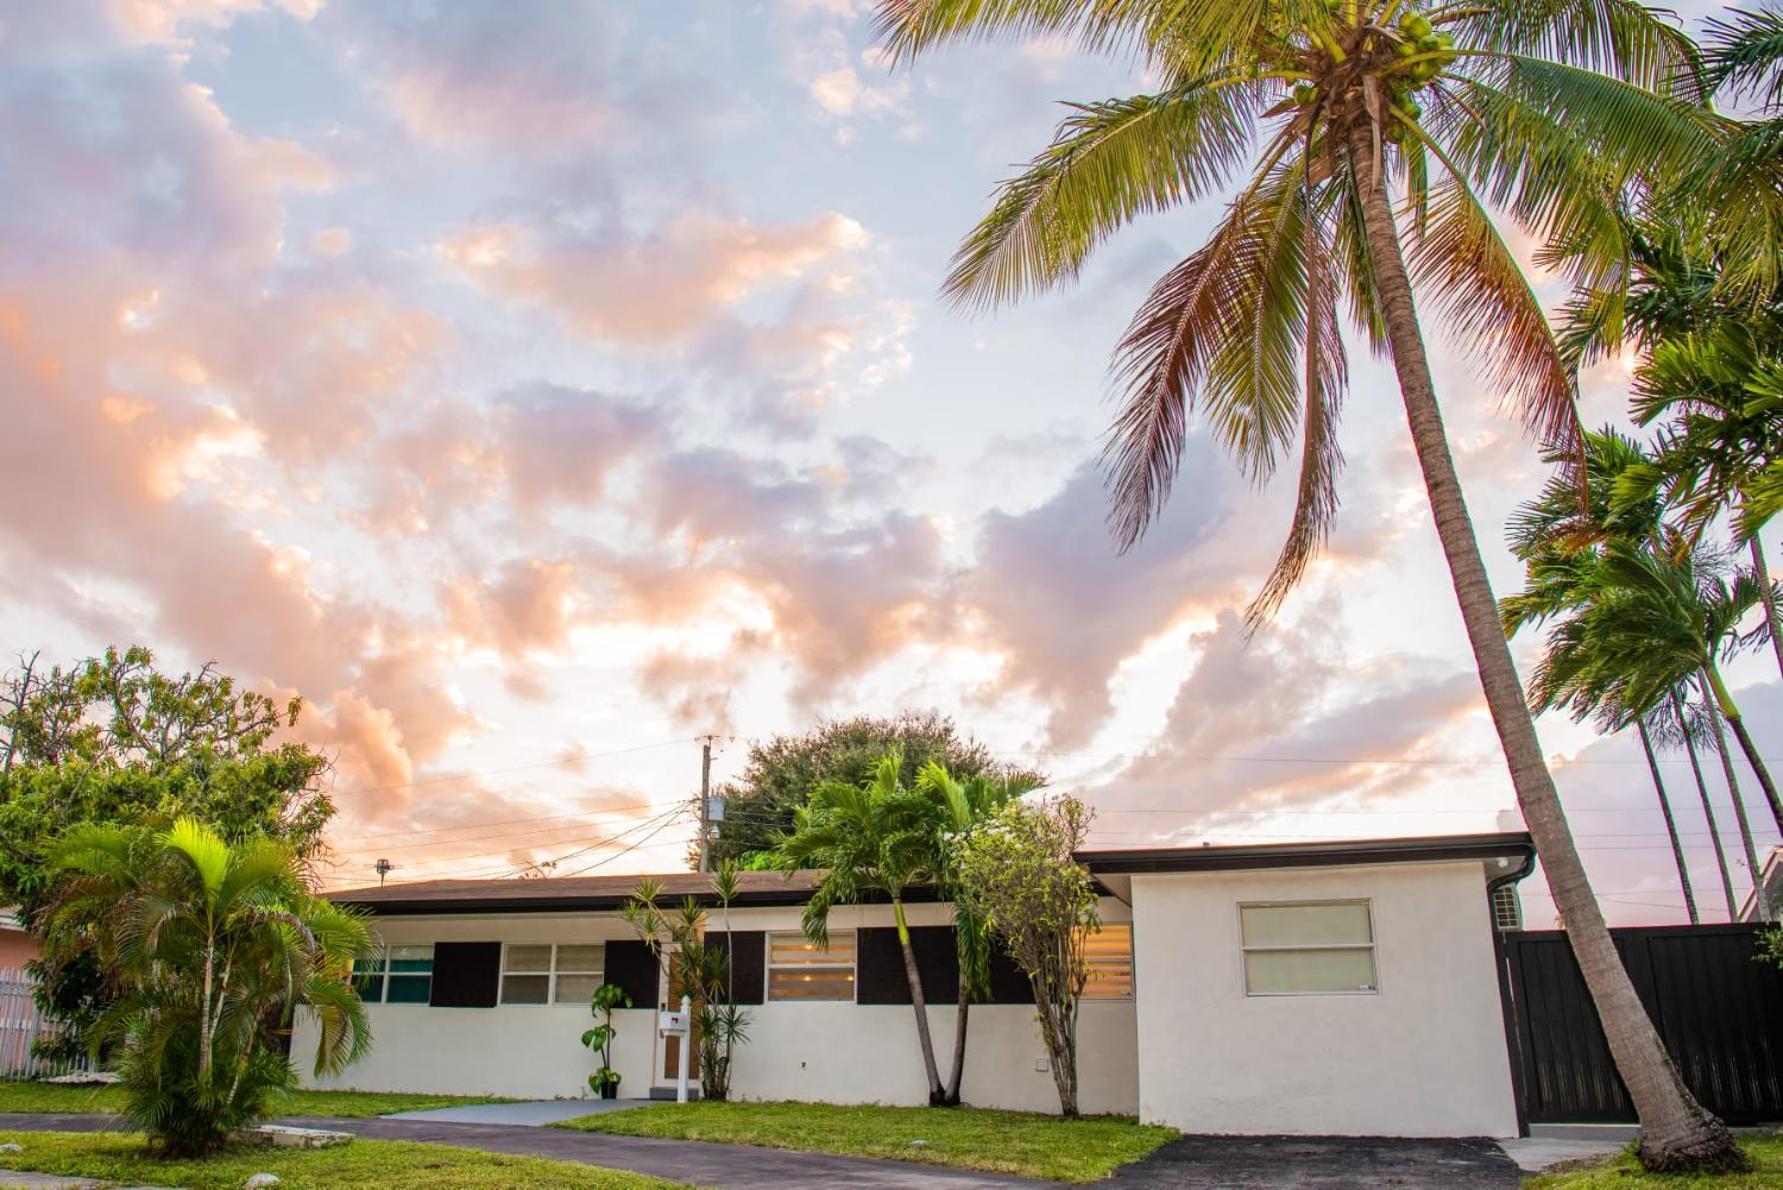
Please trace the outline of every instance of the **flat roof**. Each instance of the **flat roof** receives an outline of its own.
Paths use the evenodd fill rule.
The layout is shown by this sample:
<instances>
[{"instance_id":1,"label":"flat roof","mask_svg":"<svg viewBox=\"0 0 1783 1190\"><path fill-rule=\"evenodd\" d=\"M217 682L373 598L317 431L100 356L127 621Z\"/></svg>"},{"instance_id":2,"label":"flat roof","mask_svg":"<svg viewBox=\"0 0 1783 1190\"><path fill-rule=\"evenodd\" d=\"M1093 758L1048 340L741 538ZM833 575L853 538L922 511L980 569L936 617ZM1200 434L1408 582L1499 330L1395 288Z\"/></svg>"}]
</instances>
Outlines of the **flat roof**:
<instances>
[{"instance_id":1,"label":"flat roof","mask_svg":"<svg viewBox=\"0 0 1783 1190\"><path fill-rule=\"evenodd\" d=\"M1080 851L1076 857L1097 875L1274 869L1279 868L1477 860L1535 855L1532 839L1527 831L1479 834L1234 845L1215 845Z\"/></svg>"},{"instance_id":2,"label":"flat roof","mask_svg":"<svg viewBox=\"0 0 1783 1190\"><path fill-rule=\"evenodd\" d=\"M669 908L690 897L704 905L716 904L710 873L685 872L591 876L418 881L327 892L327 900L390 915L453 912L509 912L619 909L644 880L654 880L660 886L659 903ZM808 901L822 871L739 872L739 894L732 902L733 906L800 905Z\"/></svg>"},{"instance_id":3,"label":"flat roof","mask_svg":"<svg viewBox=\"0 0 1783 1190\"><path fill-rule=\"evenodd\" d=\"M1077 857L1096 876L1159 873L1474 860L1534 855L1533 843L1526 832L1241 845L1084 850ZM329 900L388 916L425 914L593 911L620 909L644 879L659 883L661 903L674 906L688 897L705 906L716 905L710 874L683 871L659 874L418 881L335 891L325 894ZM739 894L731 903L735 907L804 905L823 875L821 869L792 872L739 872ZM935 901L933 888L916 887L905 896L911 902ZM868 903L884 900L880 895L862 897Z\"/></svg>"}]
</instances>

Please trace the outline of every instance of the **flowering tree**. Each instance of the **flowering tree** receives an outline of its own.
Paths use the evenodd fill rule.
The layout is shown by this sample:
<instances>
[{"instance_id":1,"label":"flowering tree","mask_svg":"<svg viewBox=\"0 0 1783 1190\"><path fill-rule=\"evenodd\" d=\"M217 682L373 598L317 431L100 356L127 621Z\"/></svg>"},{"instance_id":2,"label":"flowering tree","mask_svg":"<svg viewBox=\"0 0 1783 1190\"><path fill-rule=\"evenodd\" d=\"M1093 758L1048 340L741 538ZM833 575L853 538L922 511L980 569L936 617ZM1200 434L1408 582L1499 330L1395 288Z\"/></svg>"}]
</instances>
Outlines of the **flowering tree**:
<instances>
[{"instance_id":1,"label":"flowering tree","mask_svg":"<svg viewBox=\"0 0 1783 1190\"><path fill-rule=\"evenodd\" d=\"M1084 950L1087 936L1099 929L1097 899L1090 873L1073 858L1086 838L1092 812L1075 798L1064 796L1040 802L1011 802L967 833L958 851L960 899L987 924L1031 981L1038 1021L1065 1117L1077 1117L1076 1031L1078 1007L1090 973Z\"/></svg>"}]
</instances>

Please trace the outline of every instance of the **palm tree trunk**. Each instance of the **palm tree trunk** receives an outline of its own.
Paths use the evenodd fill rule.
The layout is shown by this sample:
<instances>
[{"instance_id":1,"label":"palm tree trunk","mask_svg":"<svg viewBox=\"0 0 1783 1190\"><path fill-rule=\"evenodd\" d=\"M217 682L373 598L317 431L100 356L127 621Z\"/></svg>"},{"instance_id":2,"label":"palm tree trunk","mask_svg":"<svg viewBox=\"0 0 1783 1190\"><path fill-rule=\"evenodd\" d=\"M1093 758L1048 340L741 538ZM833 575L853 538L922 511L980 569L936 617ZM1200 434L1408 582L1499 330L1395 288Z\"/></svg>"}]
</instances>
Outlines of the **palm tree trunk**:
<instances>
[{"instance_id":1,"label":"palm tree trunk","mask_svg":"<svg viewBox=\"0 0 1783 1190\"><path fill-rule=\"evenodd\" d=\"M1737 774L1736 766L1723 729L1723 720L1709 676L1709 671L1705 668L1701 677L1706 712L1710 723L1732 803L1754 892L1755 900L1760 876L1756 849Z\"/></svg>"},{"instance_id":2,"label":"palm tree trunk","mask_svg":"<svg viewBox=\"0 0 1783 1190\"><path fill-rule=\"evenodd\" d=\"M919 1041L929 1086L929 1101L931 1106L940 1105L944 1098L944 1090L941 1084L933 1047L926 1004L902 901L894 897L892 904L909 987L916 1018Z\"/></svg>"},{"instance_id":3,"label":"palm tree trunk","mask_svg":"<svg viewBox=\"0 0 1783 1190\"><path fill-rule=\"evenodd\" d=\"M1620 959L1593 894L1543 754L1509 649L1447 441L1386 186L1375 169L1375 129L1360 113L1349 127L1349 158L1362 201L1364 230L1376 292L1414 445L1487 704L1501 743L1517 797L1614 1059L1643 1127L1638 1156L1648 1169L1685 1170L1744 1168L1746 1161L1726 1127L1694 1100L1659 1038Z\"/></svg>"},{"instance_id":4,"label":"palm tree trunk","mask_svg":"<svg viewBox=\"0 0 1783 1190\"><path fill-rule=\"evenodd\" d=\"M1725 852L1706 782L1682 702L1674 689L1669 697L1691 766L1714 849L1730 922L1737 920L1738 912Z\"/></svg>"},{"instance_id":5,"label":"palm tree trunk","mask_svg":"<svg viewBox=\"0 0 1783 1190\"><path fill-rule=\"evenodd\" d=\"M1780 617L1776 594L1769 577L1767 561L1759 534L1754 533L1749 546L1755 574L1760 586L1772 648L1781 672L1783 672L1783 617Z\"/></svg>"},{"instance_id":6,"label":"palm tree trunk","mask_svg":"<svg viewBox=\"0 0 1783 1190\"><path fill-rule=\"evenodd\" d=\"M958 1106L961 1102L961 1090L962 1086L970 1003L970 988L962 976L960 981L957 1002L954 1052L949 1080L944 1093L943 1106Z\"/></svg>"},{"instance_id":7,"label":"palm tree trunk","mask_svg":"<svg viewBox=\"0 0 1783 1190\"><path fill-rule=\"evenodd\" d=\"M1759 781L1779 830L1783 832L1783 806L1767 765L1744 724L1743 717L1715 666L1711 664L1705 668L1705 677L1711 685L1714 702L1733 730L1750 765Z\"/></svg>"},{"instance_id":8,"label":"palm tree trunk","mask_svg":"<svg viewBox=\"0 0 1783 1190\"><path fill-rule=\"evenodd\" d=\"M1638 731L1657 795L1677 868L1689 922L1694 925L1699 923L1699 917L1689 876L1687 863L1674 817L1646 724L1644 715L1636 718Z\"/></svg>"}]
</instances>

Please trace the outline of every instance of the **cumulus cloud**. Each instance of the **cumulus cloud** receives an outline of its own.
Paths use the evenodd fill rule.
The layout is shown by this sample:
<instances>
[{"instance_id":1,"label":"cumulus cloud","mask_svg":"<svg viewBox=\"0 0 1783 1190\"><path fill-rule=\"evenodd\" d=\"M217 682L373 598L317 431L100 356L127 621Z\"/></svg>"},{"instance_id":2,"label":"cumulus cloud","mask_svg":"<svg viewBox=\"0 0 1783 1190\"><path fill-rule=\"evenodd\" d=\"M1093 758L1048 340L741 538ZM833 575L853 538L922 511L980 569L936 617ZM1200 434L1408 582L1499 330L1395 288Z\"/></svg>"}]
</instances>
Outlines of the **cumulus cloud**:
<instances>
[{"instance_id":1,"label":"cumulus cloud","mask_svg":"<svg viewBox=\"0 0 1783 1190\"><path fill-rule=\"evenodd\" d=\"M1106 524L1107 495L1095 464L1081 464L1051 499L1024 513L991 512L980 524L976 563L962 583L961 599L981 617L985 639L1005 658L996 688L1004 692L1027 688L1054 706L1046 734L1052 747L1079 746L1093 734L1112 708L1107 685L1119 663L1180 616L1229 604L1240 589L1235 581L1255 564L1254 553L1238 562L1207 549L1232 517L1235 481L1204 435L1190 438L1183 462L1185 477L1170 508L1144 540L1125 556L1116 554Z\"/></svg>"},{"instance_id":2,"label":"cumulus cloud","mask_svg":"<svg viewBox=\"0 0 1783 1190\"><path fill-rule=\"evenodd\" d=\"M582 146L613 132L623 118L612 90L615 33L608 10L595 6L558 4L547 0L519 0L498 7L458 4L421 8L392 5L357 6L329 16L355 60L371 71L394 114L415 134L442 145L496 145L520 153L549 153Z\"/></svg>"},{"instance_id":3,"label":"cumulus cloud","mask_svg":"<svg viewBox=\"0 0 1783 1190\"><path fill-rule=\"evenodd\" d=\"M673 340L706 326L722 311L768 285L795 280L863 245L866 234L857 222L834 212L806 222L757 226L736 218L701 212L687 212L646 236L587 231L576 227L503 224L467 230L437 245L438 254L468 279L498 297L541 307L557 315L569 329L590 338L652 344Z\"/></svg>"}]
</instances>

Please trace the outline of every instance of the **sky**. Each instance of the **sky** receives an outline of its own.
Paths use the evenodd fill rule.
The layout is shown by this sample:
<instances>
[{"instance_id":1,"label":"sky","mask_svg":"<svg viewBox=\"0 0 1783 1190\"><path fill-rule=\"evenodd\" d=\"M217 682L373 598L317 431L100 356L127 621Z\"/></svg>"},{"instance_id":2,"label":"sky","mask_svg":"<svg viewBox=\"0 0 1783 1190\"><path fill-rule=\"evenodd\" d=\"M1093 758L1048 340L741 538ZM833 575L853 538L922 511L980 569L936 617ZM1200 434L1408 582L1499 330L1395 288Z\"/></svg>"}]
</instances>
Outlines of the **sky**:
<instances>
[{"instance_id":1,"label":"sky","mask_svg":"<svg viewBox=\"0 0 1783 1190\"><path fill-rule=\"evenodd\" d=\"M0 562L7 577L0 646L65 662L135 641L176 670L212 661L260 689L306 700L297 735L333 758L333 887L366 884L382 856L392 879L673 870L685 859L703 735L716 736L715 779L736 774L752 741L853 714L939 709L997 753L1093 804L1097 844L1135 846L1464 832L1518 827L1389 373L1357 352L1343 433L1342 515L1331 547L1273 622L1248 639L1241 620L1286 531L1291 483L1252 485L1204 434L1191 437L1170 509L1134 551L1113 549L1100 470L1110 351L1153 279L1200 244L1220 203L1144 219L1108 244L1075 284L992 314L961 314L936 296L951 253L1000 181L1045 144L1067 101L1143 91L1134 70L1041 40L956 49L894 71L877 49L865 0L448 3L443 0L21 0L0 12ZM1613 923L1680 920L1680 890L1639 746L1548 715L1539 725L1590 873ZM1519 585L1502 526L1544 473L1478 364L1432 329L1435 375L1478 533L1499 592ZM1707 832L1685 758L1664 757L1706 919L1724 913ZM1729 670L1761 743L1783 729L1783 689L1763 655ZM1628 365L1617 359L1581 378L1587 423L1622 421ZM1724 784L1710 783L1741 895L1749 882ZM1778 839L1749 772L1742 770L1760 857ZM1532 925L1554 917L1539 875L1522 889Z\"/></svg>"}]
</instances>

